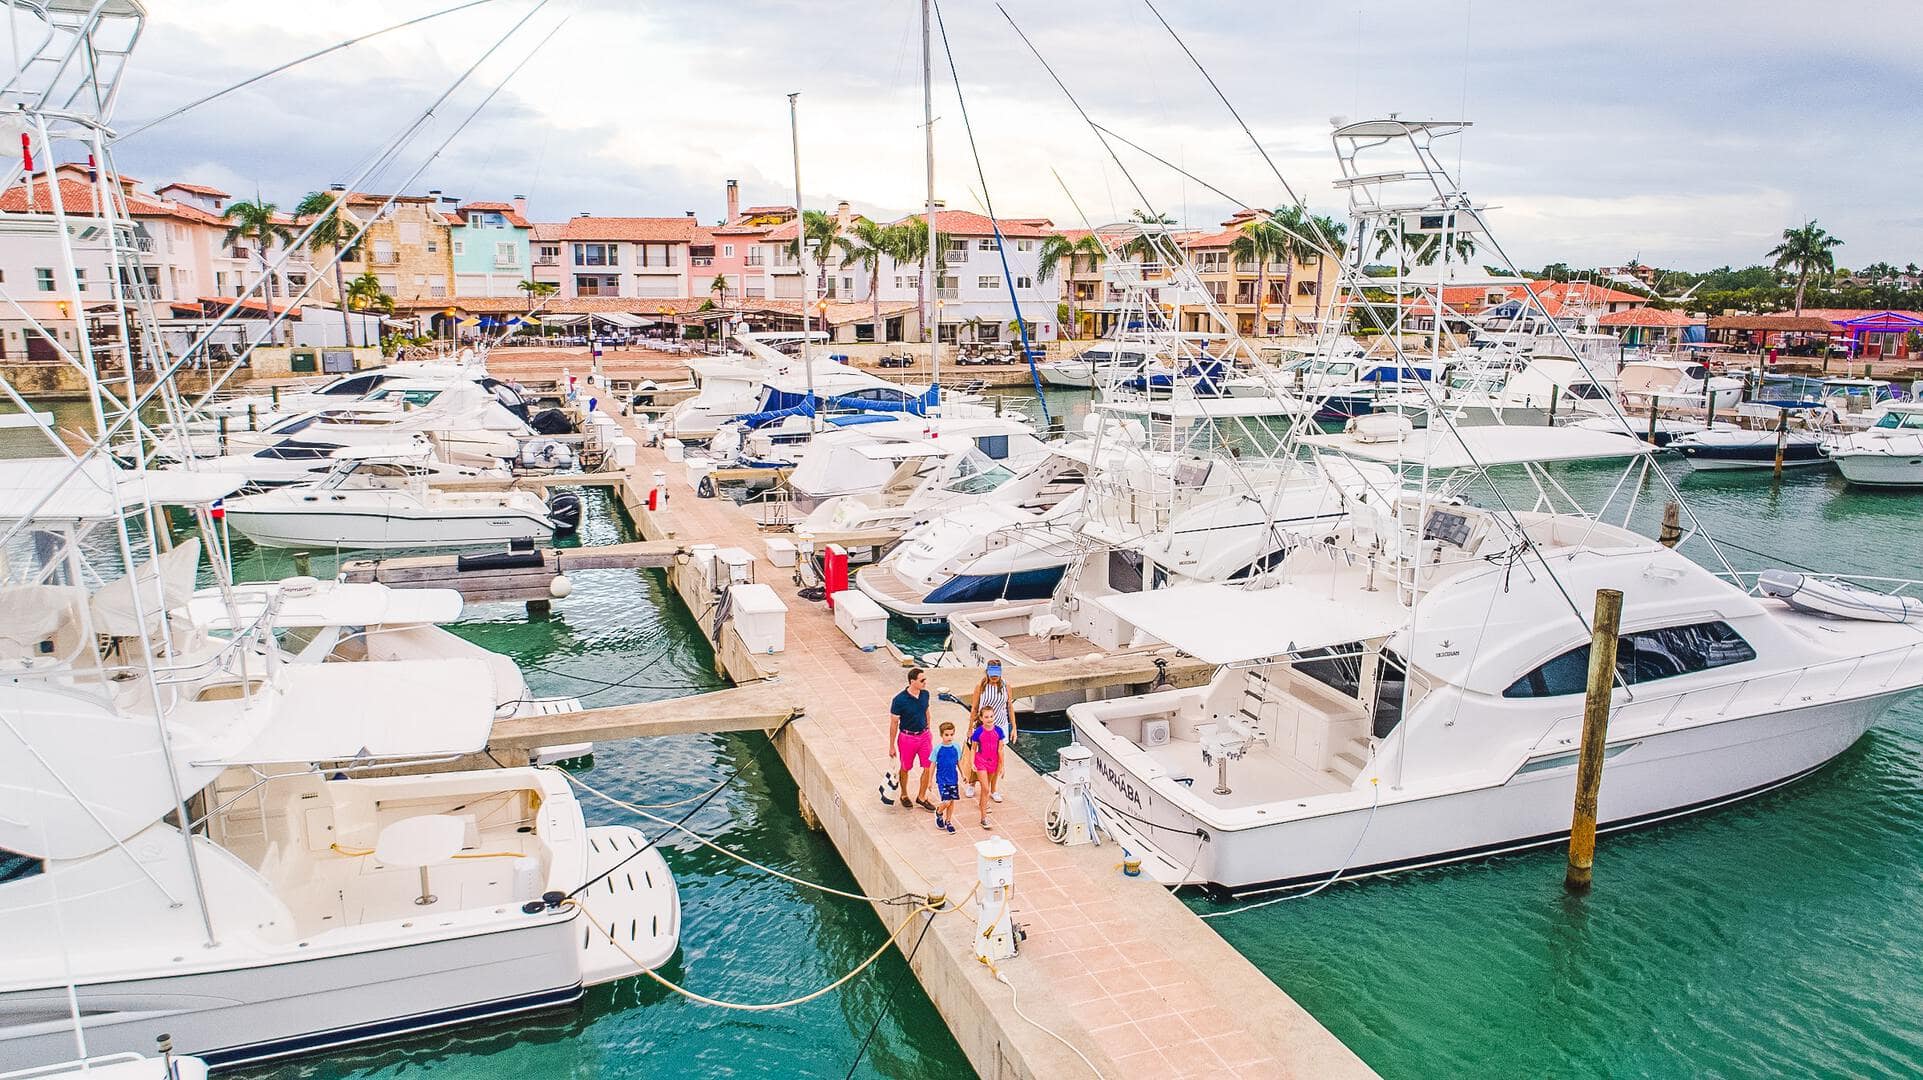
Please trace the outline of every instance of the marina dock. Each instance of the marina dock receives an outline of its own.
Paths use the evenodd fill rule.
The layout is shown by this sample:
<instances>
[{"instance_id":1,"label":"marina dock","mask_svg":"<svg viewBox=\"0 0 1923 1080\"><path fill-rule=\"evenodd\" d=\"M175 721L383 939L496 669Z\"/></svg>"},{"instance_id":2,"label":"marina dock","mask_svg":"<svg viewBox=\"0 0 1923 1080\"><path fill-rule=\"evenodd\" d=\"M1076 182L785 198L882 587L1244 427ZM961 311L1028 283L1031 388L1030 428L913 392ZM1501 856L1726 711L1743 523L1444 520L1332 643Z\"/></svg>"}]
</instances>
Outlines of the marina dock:
<instances>
[{"instance_id":1,"label":"marina dock","mask_svg":"<svg viewBox=\"0 0 1923 1080\"><path fill-rule=\"evenodd\" d=\"M1019 955L989 968L975 954L976 842L990 837L963 807L956 836L936 831L929 814L880 803L876 784L896 764L885 748L888 700L904 683L904 658L889 649L861 652L841 633L823 604L800 599L790 570L772 564L751 511L724 499L695 498L682 464L645 445L617 490L644 541L622 547L666 560L670 582L706 626L714 604L682 548L697 541L750 551L754 581L771 586L786 606L784 649L774 654L750 652L730 622L720 626L715 655L738 687L697 697L500 722L492 741L503 748L689 731L768 730L799 787L803 820L827 833L868 896L941 895L962 906L960 915L935 917L922 945L909 951L910 965L980 1076L989 1077L1087 1077L1091 1070L1058 1036L1111 1078L1142 1076L1359 1077L1374 1075L1368 1066L1160 884L1120 873L1122 853L1114 843L1066 848L1050 842L1043 822L1054 788L1016 755L1006 755L1002 802L992 813L993 833L1015 845L1013 917L1026 933ZM1151 653L1063 659L1009 669L1013 694L1120 684L1146 685L1155 675ZM934 670L930 688L969 693L980 671L970 668ZM387 560L378 580L423 584L438 570ZM1180 685L1207 679L1207 665L1175 657L1168 673ZM660 510L648 511L646 493L657 470L666 474L669 497ZM930 723L964 720L963 709L937 701ZM573 566L602 548L559 553ZM900 909L874 905L884 923L900 919ZM1012 1009L1011 989L1035 1024Z\"/></svg>"}]
</instances>

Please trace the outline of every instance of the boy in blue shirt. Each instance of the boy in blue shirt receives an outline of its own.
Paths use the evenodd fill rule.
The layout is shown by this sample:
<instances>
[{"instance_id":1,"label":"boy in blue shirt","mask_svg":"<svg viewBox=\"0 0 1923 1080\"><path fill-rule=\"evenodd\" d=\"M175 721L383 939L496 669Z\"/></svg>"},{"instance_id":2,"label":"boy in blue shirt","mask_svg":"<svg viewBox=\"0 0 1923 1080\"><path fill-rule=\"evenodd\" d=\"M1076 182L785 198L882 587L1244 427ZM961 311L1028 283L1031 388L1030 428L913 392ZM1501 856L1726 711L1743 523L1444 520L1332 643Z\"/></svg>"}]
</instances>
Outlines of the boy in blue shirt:
<instances>
[{"instance_id":1,"label":"boy in blue shirt","mask_svg":"<svg viewBox=\"0 0 1923 1080\"><path fill-rule=\"evenodd\" d=\"M955 726L951 721L940 724L941 744L934 752L934 769L940 805L936 813L936 827L950 833L957 832L952 820L953 810L959 798L961 749L955 742Z\"/></svg>"}]
</instances>

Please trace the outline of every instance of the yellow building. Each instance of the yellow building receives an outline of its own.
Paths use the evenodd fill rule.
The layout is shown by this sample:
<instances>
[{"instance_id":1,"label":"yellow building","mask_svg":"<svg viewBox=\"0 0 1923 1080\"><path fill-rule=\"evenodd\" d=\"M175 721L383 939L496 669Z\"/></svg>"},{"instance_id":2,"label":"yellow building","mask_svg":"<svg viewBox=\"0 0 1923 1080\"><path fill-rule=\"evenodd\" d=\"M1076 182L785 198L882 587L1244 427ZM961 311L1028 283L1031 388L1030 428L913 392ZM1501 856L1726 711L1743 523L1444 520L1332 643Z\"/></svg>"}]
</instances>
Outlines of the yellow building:
<instances>
[{"instance_id":1,"label":"yellow building","mask_svg":"<svg viewBox=\"0 0 1923 1080\"><path fill-rule=\"evenodd\" d=\"M1316 254L1294 260L1276 259L1261 267L1251 260L1236 260L1230 250L1248 225L1265 217L1264 211L1244 210L1227 219L1220 230L1187 237L1182 243L1203 284L1219 307L1233 320L1238 333L1246 337L1313 336L1318 317L1327 312L1327 291L1333 287L1333 270ZM1206 331L1215 329L1205 310L1182 312L1180 327L1185 330Z\"/></svg>"},{"instance_id":2,"label":"yellow building","mask_svg":"<svg viewBox=\"0 0 1923 1080\"><path fill-rule=\"evenodd\" d=\"M452 296L453 267L449 223L439 210L437 193L424 196L398 196L381 211L389 196L351 191L343 204L344 226L349 234L368 221L367 231L341 261L343 279L350 282L365 272L373 272L385 294L402 304Z\"/></svg>"}]
</instances>

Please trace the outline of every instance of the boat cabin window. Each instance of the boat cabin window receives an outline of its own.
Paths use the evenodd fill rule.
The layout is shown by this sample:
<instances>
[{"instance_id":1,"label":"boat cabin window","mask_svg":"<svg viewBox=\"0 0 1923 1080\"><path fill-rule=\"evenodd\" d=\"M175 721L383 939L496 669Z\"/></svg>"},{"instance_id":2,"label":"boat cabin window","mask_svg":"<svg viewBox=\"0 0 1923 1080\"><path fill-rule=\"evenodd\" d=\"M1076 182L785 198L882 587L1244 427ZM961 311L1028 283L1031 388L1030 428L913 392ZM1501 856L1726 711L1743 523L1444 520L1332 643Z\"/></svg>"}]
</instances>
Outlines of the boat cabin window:
<instances>
[{"instance_id":1,"label":"boat cabin window","mask_svg":"<svg viewBox=\"0 0 1923 1080\"><path fill-rule=\"evenodd\" d=\"M1111 549L1108 554L1107 565L1107 585L1117 593L1137 593L1142 591L1144 583L1143 560L1139 552L1123 549Z\"/></svg>"},{"instance_id":2,"label":"boat cabin window","mask_svg":"<svg viewBox=\"0 0 1923 1080\"><path fill-rule=\"evenodd\" d=\"M1717 621L1634 632L1620 636L1615 675L1628 686L1754 660L1757 654L1737 632L1725 622ZM1586 689L1589 645L1585 643L1556 657L1516 680L1502 695L1507 698L1549 697L1583 693Z\"/></svg>"},{"instance_id":3,"label":"boat cabin window","mask_svg":"<svg viewBox=\"0 0 1923 1080\"><path fill-rule=\"evenodd\" d=\"M1328 647L1309 649L1296 653L1293 669L1334 689L1346 697L1355 698L1359 696L1361 667L1364 645L1361 641Z\"/></svg>"},{"instance_id":4,"label":"boat cabin window","mask_svg":"<svg viewBox=\"0 0 1923 1080\"><path fill-rule=\"evenodd\" d=\"M302 431L320 419L320 415L311 415L292 420L269 430L276 434L293 434Z\"/></svg>"},{"instance_id":5,"label":"boat cabin window","mask_svg":"<svg viewBox=\"0 0 1923 1080\"><path fill-rule=\"evenodd\" d=\"M419 389L385 388L368 395L368 401L388 401L397 400L413 406L421 406L430 403L442 392L438 389Z\"/></svg>"},{"instance_id":6,"label":"boat cabin window","mask_svg":"<svg viewBox=\"0 0 1923 1080\"><path fill-rule=\"evenodd\" d=\"M257 452L252 456L265 459L298 460L316 460L328 458L339 448L337 444L303 442L298 440L288 440Z\"/></svg>"},{"instance_id":7,"label":"boat cabin window","mask_svg":"<svg viewBox=\"0 0 1923 1080\"><path fill-rule=\"evenodd\" d=\"M1009 436L1004 435L978 436L974 441L977 447L984 456L997 461L1006 459L1009 455Z\"/></svg>"},{"instance_id":8,"label":"boat cabin window","mask_svg":"<svg viewBox=\"0 0 1923 1080\"><path fill-rule=\"evenodd\" d=\"M1923 412L1899 412L1893 411L1887 413L1876 422L1875 427L1882 429L1923 429Z\"/></svg>"},{"instance_id":9,"label":"boat cabin window","mask_svg":"<svg viewBox=\"0 0 1923 1080\"><path fill-rule=\"evenodd\" d=\"M1402 720L1407 678L1405 665L1401 657L1386 648L1379 653L1374 699L1371 710L1372 720L1372 734L1377 738L1387 737Z\"/></svg>"},{"instance_id":10,"label":"boat cabin window","mask_svg":"<svg viewBox=\"0 0 1923 1080\"><path fill-rule=\"evenodd\" d=\"M367 374L339 380L323 389L322 394L332 396L336 395L357 397L366 394L386 380L387 376L379 374Z\"/></svg>"}]
</instances>

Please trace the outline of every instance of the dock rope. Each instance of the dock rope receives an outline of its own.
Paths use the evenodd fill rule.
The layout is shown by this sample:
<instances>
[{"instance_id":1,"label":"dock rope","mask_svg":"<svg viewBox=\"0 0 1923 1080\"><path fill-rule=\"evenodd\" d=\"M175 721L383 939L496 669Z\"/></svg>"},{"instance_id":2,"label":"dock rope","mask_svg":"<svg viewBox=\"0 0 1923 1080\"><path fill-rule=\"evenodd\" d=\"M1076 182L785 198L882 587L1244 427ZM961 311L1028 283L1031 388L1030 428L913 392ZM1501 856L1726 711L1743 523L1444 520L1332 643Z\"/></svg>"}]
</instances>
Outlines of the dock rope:
<instances>
[{"instance_id":1,"label":"dock rope","mask_svg":"<svg viewBox=\"0 0 1923 1080\"><path fill-rule=\"evenodd\" d=\"M696 1003L735 1011L764 1012L799 1006L839 989L878 961L909 926L925 913L932 924L934 916L959 910L962 904L937 906L925 902L921 903L901 921L875 951L854 968L834 981L804 995L778 1002L758 1003L729 1002L703 995L672 982L638 961L619 940L602 927L585 904L578 901L568 901L576 904L603 937L646 975L664 987ZM976 890L971 890L962 903L973 897Z\"/></svg>"},{"instance_id":2,"label":"dock rope","mask_svg":"<svg viewBox=\"0 0 1923 1080\"><path fill-rule=\"evenodd\" d=\"M752 868L787 882L828 894L870 903L897 906L917 905L926 906L929 898L922 894L903 894L893 897L879 897L839 889L803 879L760 863L726 847L686 827L683 823L689 815L678 821L662 817L598 789L573 774L563 771L563 776L584 790L618 807L680 832L702 845Z\"/></svg>"}]
</instances>

